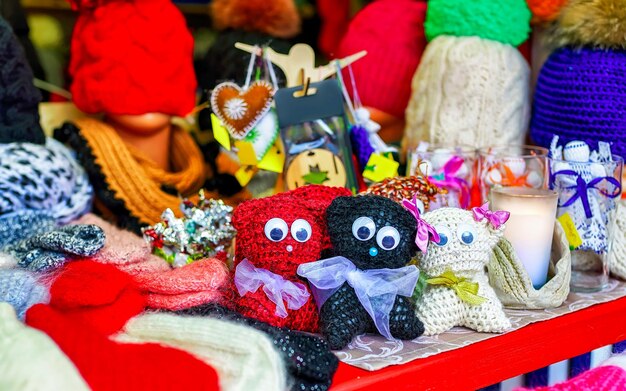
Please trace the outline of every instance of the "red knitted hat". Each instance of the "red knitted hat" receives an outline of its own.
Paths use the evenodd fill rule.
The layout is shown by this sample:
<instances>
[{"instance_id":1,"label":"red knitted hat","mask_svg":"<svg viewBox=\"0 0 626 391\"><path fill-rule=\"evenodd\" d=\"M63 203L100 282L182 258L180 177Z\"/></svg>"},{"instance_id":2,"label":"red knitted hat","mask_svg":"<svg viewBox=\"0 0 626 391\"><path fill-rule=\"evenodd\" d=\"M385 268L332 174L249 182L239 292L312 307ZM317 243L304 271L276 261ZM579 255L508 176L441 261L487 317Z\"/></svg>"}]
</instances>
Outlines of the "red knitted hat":
<instances>
[{"instance_id":1,"label":"red knitted hat","mask_svg":"<svg viewBox=\"0 0 626 391\"><path fill-rule=\"evenodd\" d=\"M132 277L110 265L102 264L91 261L80 261L70 263L62 269L61 273L51 286L50 293L50 305L65 315L68 320L87 323L97 331L105 335L110 335L120 330L130 318L142 312L146 304L146 300L133 280Z\"/></svg>"},{"instance_id":2,"label":"red knitted hat","mask_svg":"<svg viewBox=\"0 0 626 391\"><path fill-rule=\"evenodd\" d=\"M372 3L359 12L351 22L347 32L339 46L337 56L341 58L365 49L369 53L352 65L357 89L363 105L375 108L402 119L411 94L411 81L419 63L426 44L423 25L427 6L425 2L410 0L379 0ZM349 74L344 69L344 77L350 93L352 94Z\"/></svg>"},{"instance_id":3,"label":"red knitted hat","mask_svg":"<svg viewBox=\"0 0 626 391\"><path fill-rule=\"evenodd\" d=\"M137 115L154 112L182 116L186 115L194 108L196 83L193 65L193 39L179 10L168 0L71 0L72 7L80 12L72 35L70 73L73 79L71 90L75 104L86 113L100 113Z\"/></svg>"},{"instance_id":4,"label":"red knitted hat","mask_svg":"<svg viewBox=\"0 0 626 391\"><path fill-rule=\"evenodd\" d=\"M71 320L50 306L39 304L28 309L25 322L30 326L45 332L73 362L91 389L95 391L108 390L219 390L218 379L215 370L186 352L152 343L142 344L127 344L117 343L94 331L89 325Z\"/></svg>"}]
</instances>

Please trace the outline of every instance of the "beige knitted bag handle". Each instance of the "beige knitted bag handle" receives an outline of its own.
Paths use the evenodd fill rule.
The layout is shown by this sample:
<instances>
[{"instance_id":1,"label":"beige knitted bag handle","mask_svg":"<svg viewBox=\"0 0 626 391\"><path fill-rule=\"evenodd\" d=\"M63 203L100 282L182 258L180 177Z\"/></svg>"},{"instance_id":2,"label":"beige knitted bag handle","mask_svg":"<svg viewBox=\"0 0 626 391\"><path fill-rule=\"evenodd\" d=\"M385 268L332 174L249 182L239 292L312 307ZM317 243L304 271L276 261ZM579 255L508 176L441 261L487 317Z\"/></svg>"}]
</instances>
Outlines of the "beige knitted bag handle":
<instances>
[{"instance_id":1,"label":"beige knitted bag handle","mask_svg":"<svg viewBox=\"0 0 626 391\"><path fill-rule=\"evenodd\" d=\"M564 302L568 295L571 275L571 256L567 239L561 225L556 222L552 246L551 262L549 269L549 281L538 290L534 289L527 273L516 255L510 242L503 238L494 249L488 267L489 280L499 299L505 307L519 309L541 309L558 307Z\"/></svg>"}]
</instances>

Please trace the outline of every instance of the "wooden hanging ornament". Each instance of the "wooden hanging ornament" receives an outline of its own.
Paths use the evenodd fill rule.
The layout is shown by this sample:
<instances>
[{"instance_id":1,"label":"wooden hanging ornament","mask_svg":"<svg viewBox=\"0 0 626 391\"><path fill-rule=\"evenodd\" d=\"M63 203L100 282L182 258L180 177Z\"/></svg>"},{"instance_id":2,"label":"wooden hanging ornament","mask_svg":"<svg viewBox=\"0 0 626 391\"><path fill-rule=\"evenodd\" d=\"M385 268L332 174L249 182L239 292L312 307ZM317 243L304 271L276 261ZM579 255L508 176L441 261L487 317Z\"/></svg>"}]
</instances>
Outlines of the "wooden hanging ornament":
<instances>
[{"instance_id":1,"label":"wooden hanging ornament","mask_svg":"<svg viewBox=\"0 0 626 391\"><path fill-rule=\"evenodd\" d=\"M229 132L234 139L241 140L249 133L270 109L275 89L270 83L263 81L254 81L247 89L243 89L234 83L230 82L225 82L218 85L213 91L211 95L211 102L212 110Z\"/></svg>"}]
</instances>

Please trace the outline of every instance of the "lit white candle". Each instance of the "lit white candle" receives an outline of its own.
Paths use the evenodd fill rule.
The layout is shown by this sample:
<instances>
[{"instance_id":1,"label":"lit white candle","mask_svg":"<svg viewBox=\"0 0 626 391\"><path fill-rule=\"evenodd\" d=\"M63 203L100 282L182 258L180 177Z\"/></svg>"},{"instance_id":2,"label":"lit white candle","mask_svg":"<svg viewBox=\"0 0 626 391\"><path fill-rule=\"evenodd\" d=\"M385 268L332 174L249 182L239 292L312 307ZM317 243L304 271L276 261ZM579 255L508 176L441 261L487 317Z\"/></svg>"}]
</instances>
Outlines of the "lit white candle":
<instances>
[{"instance_id":1,"label":"lit white candle","mask_svg":"<svg viewBox=\"0 0 626 391\"><path fill-rule=\"evenodd\" d=\"M492 210L504 210L510 212L510 217L506 224L504 236L510 241L519 259L528 273L533 285L537 289L546 283L550 259L552 240L557 206L558 194L554 191L550 190L513 187L507 188L494 188L491 192Z\"/></svg>"}]
</instances>

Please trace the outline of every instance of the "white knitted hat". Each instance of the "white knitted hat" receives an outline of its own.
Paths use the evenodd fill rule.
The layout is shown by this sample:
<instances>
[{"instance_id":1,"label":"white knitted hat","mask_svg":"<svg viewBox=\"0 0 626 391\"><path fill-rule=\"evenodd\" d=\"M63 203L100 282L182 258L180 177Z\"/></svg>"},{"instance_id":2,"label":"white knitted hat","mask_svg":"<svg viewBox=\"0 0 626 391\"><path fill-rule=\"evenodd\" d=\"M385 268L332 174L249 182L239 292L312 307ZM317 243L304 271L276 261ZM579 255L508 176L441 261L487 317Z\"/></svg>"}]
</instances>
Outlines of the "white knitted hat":
<instances>
[{"instance_id":1,"label":"white knitted hat","mask_svg":"<svg viewBox=\"0 0 626 391\"><path fill-rule=\"evenodd\" d=\"M440 244L430 243L426 254L418 254L419 268L429 276L440 275L448 269L454 272L482 272L490 260L492 249L503 235L504 225L495 230L486 220L476 221L471 211L455 208L441 208L424 214L422 218L436 229L441 239ZM463 235L470 233L472 238L467 240L469 244L462 241Z\"/></svg>"},{"instance_id":2,"label":"white knitted hat","mask_svg":"<svg viewBox=\"0 0 626 391\"><path fill-rule=\"evenodd\" d=\"M26 326L18 320L12 306L7 303L0 303L0 390L34 390L61 391L70 390L75 391L90 390L74 365L68 358L46 334Z\"/></svg>"},{"instance_id":3,"label":"white knitted hat","mask_svg":"<svg viewBox=\"0 0 626 391\"><path fill-rule=\"evenodd\" d=\"M505 144L523 144L528 127L530 111L529 84L530 70L526 61L514 47L494 41L473 37L439 36L428 44L412 82L412 95L406 111L406 126L403 147L414 148L421 141L472 145L476 147Z\"/></svg>"},{"instance_id":4,"label":"white knitted hat","mask_svg":"<svg viewBox=\"0 0 626 391\"><path fill-rule=\"evenodd\" d=\"M149 313L132 318L125 326L124 332L114 338L119 342L138 343L153 342L187 351L212 366L218 372L221 389L226 391L249 390L287 390L287 377L284 363L269 337L253 328L218 319L207 317L187 317L163 313Z\"/></svg>"},{"instance_id":5,"label":"white knitted hat","mask_svg":"<svg viewBox=\"0 0 626 391\"><path fill-rule=\"evenodd\" d=\"M615 230L615 234L609 259L609 269L613 275L626 281L626 200L622 200L618 202L618 207Z\"/></svg>"}]
</instances>

